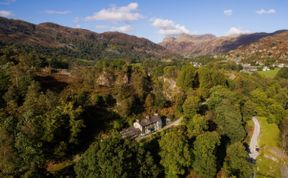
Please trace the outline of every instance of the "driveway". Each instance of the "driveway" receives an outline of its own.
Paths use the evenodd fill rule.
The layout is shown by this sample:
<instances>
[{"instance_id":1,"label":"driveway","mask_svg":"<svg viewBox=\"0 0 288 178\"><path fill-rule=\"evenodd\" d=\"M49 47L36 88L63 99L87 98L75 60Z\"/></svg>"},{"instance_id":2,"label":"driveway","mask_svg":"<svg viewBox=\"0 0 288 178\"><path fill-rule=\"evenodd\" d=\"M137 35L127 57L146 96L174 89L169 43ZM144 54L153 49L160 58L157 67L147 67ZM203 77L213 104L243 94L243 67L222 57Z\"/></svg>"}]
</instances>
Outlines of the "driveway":
<instances>
[{"instance_id":1,"label":"driveway","mask_svg":"<svg viewBox=\"0 0 288 178\"><path fill-rule=\"evenodd\" d=\"M255 149L258 148L258 140L260 133L260 125L258 120L256 116L255 115L252 119L252 120L254 123L254 129L252 137L250 143L249 147L250 151L250 152L249 156L253 159L256 160L256 159L259 154L259 152Z\"/></svg>"}]
</instances>

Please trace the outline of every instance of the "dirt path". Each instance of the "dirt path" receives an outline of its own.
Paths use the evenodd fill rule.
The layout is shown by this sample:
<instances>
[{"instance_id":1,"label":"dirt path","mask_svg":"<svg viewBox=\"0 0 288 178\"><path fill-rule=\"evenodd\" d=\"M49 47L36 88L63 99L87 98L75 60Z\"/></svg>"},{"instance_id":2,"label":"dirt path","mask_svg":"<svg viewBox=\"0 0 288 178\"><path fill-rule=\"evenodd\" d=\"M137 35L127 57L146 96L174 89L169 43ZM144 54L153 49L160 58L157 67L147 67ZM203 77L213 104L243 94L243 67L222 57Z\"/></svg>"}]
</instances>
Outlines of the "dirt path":
<instances>
[{"instance_id":1,"label":"dirt path","mask_svg":"<svg viewBox=\"0 0 288 178\"><path fill-rule=\"evenodd\" d=\"M254 129L252 137L250 143L249 147L250 151L250 152L249 156L253 159L256 160L256 159L259 154L259 153L256 149L258 146L258 140L260 133L260 125L258 120L257 117L254 116L252 119L254 123Z\"/></svg>"}]
</instances>

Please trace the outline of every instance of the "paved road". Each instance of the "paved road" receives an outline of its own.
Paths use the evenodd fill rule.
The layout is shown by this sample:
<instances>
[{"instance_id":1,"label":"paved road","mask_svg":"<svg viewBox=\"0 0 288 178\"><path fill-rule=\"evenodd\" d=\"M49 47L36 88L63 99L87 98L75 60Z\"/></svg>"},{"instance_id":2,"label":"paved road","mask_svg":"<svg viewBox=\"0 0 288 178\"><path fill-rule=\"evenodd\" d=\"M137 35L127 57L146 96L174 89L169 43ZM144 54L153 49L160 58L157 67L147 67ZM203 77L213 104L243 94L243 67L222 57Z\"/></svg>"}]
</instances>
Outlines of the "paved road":
<instances>
[{"instance_id":1,"label":"paved road","mask_svg":"<svg viewBox=\"0 0 288 178\"><path fill-rule=\"evenodd\" d=\"M259 154L259 152L255 149L258 148L258 140L260 133L260 125L258 120L257 117L254 116L252 119L254 123L254 129L252 137L250 143L249 147L250 151L250 152L249 156L253 159L256 160L256 159Z\"/></svg>"}]
</instances>

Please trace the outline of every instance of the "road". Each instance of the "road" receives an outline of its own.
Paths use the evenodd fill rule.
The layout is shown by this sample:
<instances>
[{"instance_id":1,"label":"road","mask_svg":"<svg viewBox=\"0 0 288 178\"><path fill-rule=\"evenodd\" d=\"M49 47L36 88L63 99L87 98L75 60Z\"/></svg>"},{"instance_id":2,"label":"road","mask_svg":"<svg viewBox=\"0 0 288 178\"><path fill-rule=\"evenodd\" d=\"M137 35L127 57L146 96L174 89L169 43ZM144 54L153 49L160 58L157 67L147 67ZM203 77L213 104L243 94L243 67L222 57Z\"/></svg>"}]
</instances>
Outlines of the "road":
<instances>
[{"instance_id":1,"label":"road","mask_svg":"<svg viewBox=\"0 0 288 178\"><path fill-rule=\"evenodd\" d=\"M252 159L256 160L256 159L259 154L259 152L255 149L258 148L258 140L260 133L260 125L258 120L256 116L255 115L252 119L252 120L254 123L254 128L252 137L250 143L249 147L250 151L249 157L250 156Z\"/></svg>"}]
</instances>

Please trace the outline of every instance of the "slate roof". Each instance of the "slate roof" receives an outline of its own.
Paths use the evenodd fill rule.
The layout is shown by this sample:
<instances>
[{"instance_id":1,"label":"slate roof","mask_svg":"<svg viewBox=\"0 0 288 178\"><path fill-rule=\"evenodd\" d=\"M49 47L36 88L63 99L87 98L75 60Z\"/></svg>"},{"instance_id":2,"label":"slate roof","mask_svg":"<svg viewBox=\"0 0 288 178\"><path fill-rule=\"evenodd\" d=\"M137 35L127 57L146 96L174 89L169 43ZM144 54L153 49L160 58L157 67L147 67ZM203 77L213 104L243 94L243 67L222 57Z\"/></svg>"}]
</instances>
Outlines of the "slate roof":
<instances>
[{"instance_id":1,"label":"slate roof","mask_svg":"<svg viewBox=\"0 0 288 178\"><path fill-rule=\"evenodd\" d=\"M141 132L140 129L132 127L130 127L128 128L123 130L119 133L121 134L123 138L132 138L132 139L138 136L138 134L139 136Z\"/></svg>"},{"instance_id":2,"label":"slate roof","mask_svg":"<svg viewBox=\"0 0 288 178\"><path fill-rule=\"evenodd\" d=\"M159 116L155 115L152 116L147 119L144 119L139 121L140 125L143 127L153 124L159 121L160 121L161 118Z\"/></svg>"}]
</instances>

